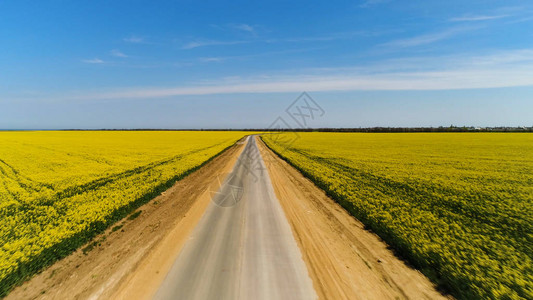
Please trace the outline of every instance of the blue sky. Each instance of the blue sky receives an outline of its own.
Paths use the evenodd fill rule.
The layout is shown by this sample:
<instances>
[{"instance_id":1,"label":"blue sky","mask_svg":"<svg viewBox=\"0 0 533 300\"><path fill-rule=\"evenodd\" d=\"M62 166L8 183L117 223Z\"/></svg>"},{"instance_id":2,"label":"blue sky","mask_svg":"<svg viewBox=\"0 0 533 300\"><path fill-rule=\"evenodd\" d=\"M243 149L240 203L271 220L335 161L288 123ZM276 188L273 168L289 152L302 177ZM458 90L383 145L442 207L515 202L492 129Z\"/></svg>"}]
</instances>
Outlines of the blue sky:
<instances>
[{"instance_id":1,"label":"blue sky","mask_svg":"<svg viewBox=\"0 0 533 300\"><path fill-rule=\"evenodd\" d=\"M476 126L533 126L533 1L463 1L373 0L324 2L272 1L113 1L0 1L0 129L117 128L235 128L267 127L278 117L287 118L285 110L302 91L307 91L326 113L308 122L311 127L423 126L471 125Z\"/></svg>"}]
</instances>

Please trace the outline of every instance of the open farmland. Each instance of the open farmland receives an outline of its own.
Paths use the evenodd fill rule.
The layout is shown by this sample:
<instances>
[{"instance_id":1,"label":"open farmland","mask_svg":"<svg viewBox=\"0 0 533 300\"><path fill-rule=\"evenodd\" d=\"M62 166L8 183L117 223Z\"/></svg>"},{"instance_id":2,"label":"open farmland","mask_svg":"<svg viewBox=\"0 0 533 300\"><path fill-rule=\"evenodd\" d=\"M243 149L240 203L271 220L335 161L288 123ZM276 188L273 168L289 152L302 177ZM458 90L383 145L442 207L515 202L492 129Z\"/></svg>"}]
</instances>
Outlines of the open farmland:
<instances>
[{"instance_id":1,"label":"open farmland","mask_svg":"<svg viewBox=\"0 0 533 300\"><path fill-rule=\"evenodd\" d=\"M322 133L284 133L262 136L268 146L300 170L367 226L377 233L403 256L459 298L533 298L533 134L521 134L418 133L410 134Z\"/></svg>"},{"instance_id":2,"label":"open farmland","mask_svg":"<svg viewBox=\"0 0 533 300\"><path fill-rule=\"evenodd\" d=\"M135 208L149 200L244 136L244 132L141 132L137 131L119 132L0 132L0 244L0 296L5 295L13 285L74 250Z\"/></svg>"}]
</instances>

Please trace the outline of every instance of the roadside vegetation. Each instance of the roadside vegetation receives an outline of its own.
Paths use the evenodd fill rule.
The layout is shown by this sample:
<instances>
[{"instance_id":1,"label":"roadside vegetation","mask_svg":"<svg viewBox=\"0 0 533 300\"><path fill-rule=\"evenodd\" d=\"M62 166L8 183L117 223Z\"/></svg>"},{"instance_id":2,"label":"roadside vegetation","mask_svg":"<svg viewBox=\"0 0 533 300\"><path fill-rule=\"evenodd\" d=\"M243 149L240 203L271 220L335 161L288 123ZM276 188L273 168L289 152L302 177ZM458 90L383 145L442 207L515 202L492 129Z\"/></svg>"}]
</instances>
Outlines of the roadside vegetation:
<instances>
[{"instance_id":1,"label":"roadside vegetation","mask_svg":"<svg viewBox=\"0 0 533 300\"><path fill-rule=\"evenodd\" d=\"M297 133L264 134L262 138L269 147L311 179L354 216L375 232L404 257L434 281L460 299L533 299L533 134L522 133Z\"/></svg>"},{"instance_id":2,"label":"roadside vegetation","mask_svg":"<svg viewBox=\"0 0 533 300\"><path fill-rule=\"evenodd\" d=\"M5 296L13 286L85 244L93 237L140 206L170 187L173 183L196 169L247 134L242 132L188 132L156 131L152 132L132 131L86 132L66 131L60 132L0 132L0 297ZM89 244L83 251L88 252L95 244ZM132 220L139 215L139 211L129 216Z\"/></svg>"}]
</instances>

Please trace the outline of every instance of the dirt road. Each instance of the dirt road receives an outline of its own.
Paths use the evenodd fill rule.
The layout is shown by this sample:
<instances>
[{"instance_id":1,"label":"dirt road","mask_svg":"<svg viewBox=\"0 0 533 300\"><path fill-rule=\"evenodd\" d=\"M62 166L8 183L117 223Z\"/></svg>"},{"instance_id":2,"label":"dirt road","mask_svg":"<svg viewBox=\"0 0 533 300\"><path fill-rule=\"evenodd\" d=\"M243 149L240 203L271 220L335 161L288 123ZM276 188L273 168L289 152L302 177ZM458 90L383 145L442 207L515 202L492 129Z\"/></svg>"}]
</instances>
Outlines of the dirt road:
<instances>
[{"instance_id":1,"label":"dirt road","mask_svg":"<svg viewBox=\"0 0 533 300\"><path fill-rule=\"evenodd\" d=\"M156 294L154 299L313 299L317 298L306 268L288 222L274 192L254 138L250 137L232 172L227 178L220 190L213 197L213 201L188 240L175 263Z\"/></svg>"}]
</instances>

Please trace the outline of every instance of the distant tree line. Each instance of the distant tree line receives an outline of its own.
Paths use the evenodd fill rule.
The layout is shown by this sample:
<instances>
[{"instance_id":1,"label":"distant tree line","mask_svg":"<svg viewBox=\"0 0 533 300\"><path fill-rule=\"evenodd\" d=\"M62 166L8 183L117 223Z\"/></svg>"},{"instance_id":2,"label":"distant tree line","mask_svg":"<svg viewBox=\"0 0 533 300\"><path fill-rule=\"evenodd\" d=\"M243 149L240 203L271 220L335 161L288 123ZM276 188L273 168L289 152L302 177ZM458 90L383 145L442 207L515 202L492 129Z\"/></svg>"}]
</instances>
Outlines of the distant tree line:
<instances>
[{"instance_id":1,"label":"distant tree line","mask_svg":"<svg viewBox=\"0 0 533 300\"><path fill-rule=\"evenodd\" d=\"M348 128L308 128L270 129L261 129L258 131L287 131L310 132L357 132L380 133L395 133L418 132L533 132L533 127L470 127L464 126L460 127L451 125L453 126L445 127L442 126L438 127L382 127Z\"/></svg>"},{"instance_id":2,"label":"distant tree line","mask_svg":"<svg viewBox=\"0 0 533 300\"><path fill-rule=\"evenodd\" d=\"M369 132L378 133L385 132L383 133L392 132L533 132L533 127L465 127L467 126L459 127L455 126L445 127L439 126L441 127L380 127L358 128L323 128L304 130L303 131L335 132Z\"/></svg>"},{"instance_id":3,"label":"distant tree line","mask_svg":"<svg viewBox=\"0 0 533 300\"><path fill-rule=\"evenodd\" d=\"M533 126L529 127L522 126L520 127L510 127L506 126L494 127L452 126L446 127L442 126L436 127L370 127L348 128L243 128L239 129L231 128L222 128L188 129L156 129L152 128L122 129L66 129L63 131L257 131L277 132L282 131L313 132L357 132L380 133L394 133L417 132L533 132ZM0 129L0 131L20 131L18 130L4 130ZM22 131L33 131L31 130L19 130Z\"/></svg>"}]
</instances>

